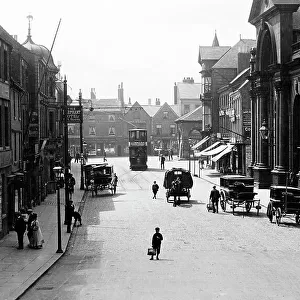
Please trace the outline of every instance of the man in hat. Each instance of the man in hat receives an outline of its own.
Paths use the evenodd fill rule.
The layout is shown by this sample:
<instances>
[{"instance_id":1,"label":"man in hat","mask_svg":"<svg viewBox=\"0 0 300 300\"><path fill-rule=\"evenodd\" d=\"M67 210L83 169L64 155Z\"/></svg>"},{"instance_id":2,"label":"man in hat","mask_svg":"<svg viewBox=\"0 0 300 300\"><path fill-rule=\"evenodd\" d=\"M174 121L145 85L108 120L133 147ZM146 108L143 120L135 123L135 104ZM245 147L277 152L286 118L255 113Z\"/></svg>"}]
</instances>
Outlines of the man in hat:
<instances>
[{"instance_id":1,"label":"man in hat","mask_svg":"<svg viewBox=\"0 0 300 300\"><path fill-rule=\"evenodd\" d=\"M16 249L22 249L24 248L23 241L24 234L26 230L26 223L21 213L17 212L16 214L15 229L16 233L17 231L18 243L18 248Z\"/></svg>"},{"instance_id":2,"label":"man in hat","mask_svg":"<svg viewBox=\"0 0 300 300\"><path fill-rule=\"evenodd\" d=\"M159 257L161 245L161 241L163 240L163 236L162 235L159 231L160 231L160 228L158 227L156 227L155 230L156 231L153 236L152 239L152 246L156 251L156 259L159 260ZM151 260L153 260L153 256L155 255L152 255L150 259Z\"/></svg>"},{"instance_id":3,"label":"man in hat","mask_svg":"<svg viewBox=\"0 0 300 300\"><path fill-rule=\"evenodd\" d=\"M218 204L220 196L220 192L216 189L216 186L213 186L213 188L210 194L210 199L212 202L213 213L217 212L218 214Z\"/></svg>"}]
</instances>

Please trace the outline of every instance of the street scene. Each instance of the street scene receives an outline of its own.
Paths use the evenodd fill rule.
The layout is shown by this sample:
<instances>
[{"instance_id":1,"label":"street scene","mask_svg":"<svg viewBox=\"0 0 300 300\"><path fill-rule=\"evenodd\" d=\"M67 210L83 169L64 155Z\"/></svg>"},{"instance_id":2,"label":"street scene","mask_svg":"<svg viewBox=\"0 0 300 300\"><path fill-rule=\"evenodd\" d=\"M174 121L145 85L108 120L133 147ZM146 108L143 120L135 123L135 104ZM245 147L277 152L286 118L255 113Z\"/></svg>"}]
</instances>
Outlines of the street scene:
<instances>
[{"instance_id":1,"label":"street scene","mask_svg":"<svg viewBox=\"0 0 300 300\"><path fill-rule=\"evenodd\" d=\"M268 201L265 190L257 191L266 198L262 199L262 209L258 217L255 210L244 216L242 210L237 210L235 216L220 209L218 214L208 213L206 206L212 186L220 180L212 170L203 170L203 178L193 177L194 184L191 190L191 198L189 202L182 198L182 203L175 207L166 201L165 190L162 186L165 170L160 170L159 157L150 157L148 171L130 171L128 158L112 158L107 161L114 166L119 178L116 195L112 195L110 191L104 191L93 197L89 191L82 207L82 226L74 227L66 252L63 257L40 278L20 299L202 299L299 299L298 285L299 277L297 270L299 261L299 228L288 217L280 227L270 222L266 216L266 205ZM150 261L146 251L150 246L155 227L159 227L163 238L159 260ZM189 162L176 160L170 161L166 160L165 168L180 167L187 168ZM153 199L151 187L154 180L159 184L157 199ZM91 159L91 163L98 163L101 159ZM76 170L76 164L72 164L72 169Z\"/></svg>"},{"instance_id":2,"label":"street scene","mask_svg":"<svg viewBox=\"0 0 300 300\"><path fill-rule=\"evenodd\" d=\"M300 2L295 0L243 0L214 0L210 1L188 0L152 0L71 1L15 0L1 5L0 44L0 300L129 299L226 299L230 300L299 299L300 160Z\"/></svg>"}]
</instances>

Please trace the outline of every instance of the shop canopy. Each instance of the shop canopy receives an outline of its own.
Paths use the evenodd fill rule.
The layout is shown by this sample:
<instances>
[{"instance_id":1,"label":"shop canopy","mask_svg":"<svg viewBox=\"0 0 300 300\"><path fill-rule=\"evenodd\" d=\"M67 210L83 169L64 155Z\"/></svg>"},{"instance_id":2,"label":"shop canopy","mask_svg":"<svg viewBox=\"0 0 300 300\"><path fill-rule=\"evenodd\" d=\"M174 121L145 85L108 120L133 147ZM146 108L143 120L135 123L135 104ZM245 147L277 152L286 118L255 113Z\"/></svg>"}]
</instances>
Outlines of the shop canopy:
<instances>
[{"instance_id":1,"label":"shop canopy","mask_svg":"<svg viewBox=\"0 0 300 300\"><path fill-rule=\"evenodd\" d=\"M210 138L211 137L207 136L205 137L200 141L193 146L192 147L191 149L194 150L198 149L198 148L210 139Z\"/></svg>"},{"instance_id":2,"label":"shop canopy","mask_svg":"<svg viewBox=\"0 0 300 300\"><path fill-rule=\"evenodd\" d=\"M212 161L216 162L225 155L231 152L233 147L235 146L233 145L228 144L227 146L226 144L226 148L220 153L212 158Z\"/></svg>"},{"instance_id":3,"label":"shop canopy","mask_svg":"<svg viewBox=\"0 0 300 300\"><path fill-rule=\"evenodd\" d=\"M197 157L210 155L212 154L206 154L206 153L211 151L212 150L219 148L220 147L216 147L221 143L219 142L215 142L215 143L203 150L199 152L195 152L195 156ZM219 153L218 151L217 153Z\"/></svg>"}]
</instances>

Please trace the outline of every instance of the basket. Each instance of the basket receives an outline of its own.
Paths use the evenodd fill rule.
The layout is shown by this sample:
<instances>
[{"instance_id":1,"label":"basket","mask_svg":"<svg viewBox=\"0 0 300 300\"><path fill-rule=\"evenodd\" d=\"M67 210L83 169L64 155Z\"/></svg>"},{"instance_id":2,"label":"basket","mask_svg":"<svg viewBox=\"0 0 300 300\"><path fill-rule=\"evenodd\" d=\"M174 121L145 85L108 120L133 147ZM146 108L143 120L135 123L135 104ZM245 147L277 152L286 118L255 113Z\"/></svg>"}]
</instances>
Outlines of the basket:
<instances>
[{"instance_id":1,"label":"basket","mask_svg":"<svg viewBox=\"0 0 300 300\"><path fill-rule=\"evenodd\" d=\"M152 248L148 248L147 256L148 255L156 255L156 249Z\"/></svg>"}]
</instances>

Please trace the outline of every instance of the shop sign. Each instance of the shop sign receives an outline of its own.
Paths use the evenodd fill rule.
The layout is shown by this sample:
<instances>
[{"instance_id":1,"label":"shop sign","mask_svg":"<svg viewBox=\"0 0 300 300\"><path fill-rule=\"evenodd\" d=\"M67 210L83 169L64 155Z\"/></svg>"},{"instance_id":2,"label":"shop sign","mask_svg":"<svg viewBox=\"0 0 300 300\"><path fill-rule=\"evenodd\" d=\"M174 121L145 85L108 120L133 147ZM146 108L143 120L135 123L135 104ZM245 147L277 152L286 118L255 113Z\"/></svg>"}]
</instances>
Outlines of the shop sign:
<instances>
[{"instance_id":1,"label":"shop sign","mask_svg":"<svg viewBox=\"0 0 300 300\"><path fill-rule=\"evenodd\" d=\"M67 109L67 123L81 123L81 106L68 106Z\"/></svg>"}]
</instances>

